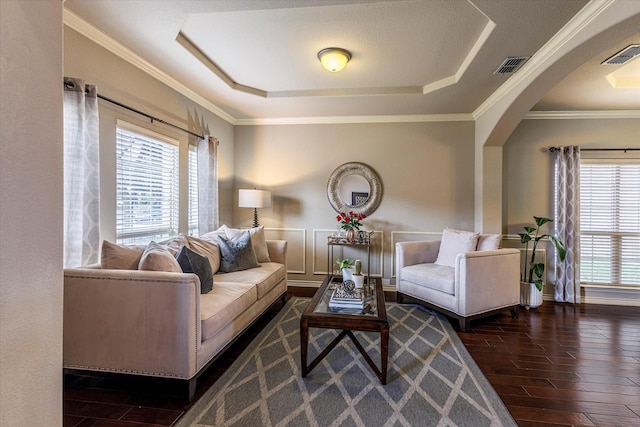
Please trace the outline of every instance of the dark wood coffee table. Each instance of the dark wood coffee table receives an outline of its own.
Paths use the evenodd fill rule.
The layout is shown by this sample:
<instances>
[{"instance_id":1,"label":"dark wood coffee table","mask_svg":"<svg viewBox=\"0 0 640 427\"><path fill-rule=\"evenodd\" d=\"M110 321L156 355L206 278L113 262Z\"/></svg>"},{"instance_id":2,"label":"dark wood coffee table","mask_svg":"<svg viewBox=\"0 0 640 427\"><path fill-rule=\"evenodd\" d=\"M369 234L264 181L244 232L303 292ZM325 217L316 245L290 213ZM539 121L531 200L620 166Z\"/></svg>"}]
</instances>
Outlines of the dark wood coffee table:
<instances>
[{"instance_id":1,"label":"dark wood coffee table","mask_svg":"<svg viewBox=\"0 0 640 427\"><path fill-rule=\"evenodd\" d=\"M387 377L388 348L389 336L389 325L386 312L383 289L380 278L371 278L372 283L368 287L364 310L343 309L339 310L332 310L328 305L331 294L335 286L340 285L342 278L337 276L327 275L327 276L302 315L300 321L301 357L302 378L306 376L345 336L349 337L382 383L386 385ZM338 329L343 331L307 366L307 358L309 331L311 327L319 328ZM379 369L354 335L353 331L379 332L381 337L381 365Z\"/></svg>"}]
</instances>

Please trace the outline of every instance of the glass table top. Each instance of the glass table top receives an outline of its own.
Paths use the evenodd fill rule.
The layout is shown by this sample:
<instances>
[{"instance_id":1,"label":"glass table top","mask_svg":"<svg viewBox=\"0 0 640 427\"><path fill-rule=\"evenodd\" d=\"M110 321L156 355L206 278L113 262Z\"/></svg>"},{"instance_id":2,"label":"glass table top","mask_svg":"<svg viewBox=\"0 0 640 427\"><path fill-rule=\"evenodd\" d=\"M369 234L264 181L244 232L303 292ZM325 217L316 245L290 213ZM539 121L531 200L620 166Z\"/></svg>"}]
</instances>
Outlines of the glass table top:
<instances>
[{"instance_id":1,"label":"glass table top","mask_svg":"<svg viewBox=\"0 0 640 427\"><path fill-rule=\"evenodd\" d=\"M362 289L364 296L364 308L338 308L330 306L329 302L335 289L341 285L341 278L335 276L324 291L322 296L313 311L315 313L338 314L348 315L378 317L377 298L374 284L365 284Z\"/></svg>"}]
</instances>

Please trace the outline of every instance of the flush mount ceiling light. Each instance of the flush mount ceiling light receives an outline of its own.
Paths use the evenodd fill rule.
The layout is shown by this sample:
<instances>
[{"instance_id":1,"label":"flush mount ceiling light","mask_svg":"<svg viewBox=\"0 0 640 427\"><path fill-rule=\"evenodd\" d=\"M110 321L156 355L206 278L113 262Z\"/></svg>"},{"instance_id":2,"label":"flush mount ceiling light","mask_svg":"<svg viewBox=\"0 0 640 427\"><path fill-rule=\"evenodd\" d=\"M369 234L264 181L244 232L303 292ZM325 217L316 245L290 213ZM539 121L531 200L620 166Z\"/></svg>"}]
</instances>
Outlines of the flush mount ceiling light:
<instances>
[{"instance_id":1,"label":"flush mount ceiling light","mask_svg":"<svg viewBox=\"0 0 640 427\"><path fill-rule=\"evenodd\" d=\"M337 72L342 70L346 65L351 58L351 53L345 49L332 47L330 48L326 48L319 51L317 56L321 63L324 68L328 71L333 72Z\"/></svg>"}]
</instances>

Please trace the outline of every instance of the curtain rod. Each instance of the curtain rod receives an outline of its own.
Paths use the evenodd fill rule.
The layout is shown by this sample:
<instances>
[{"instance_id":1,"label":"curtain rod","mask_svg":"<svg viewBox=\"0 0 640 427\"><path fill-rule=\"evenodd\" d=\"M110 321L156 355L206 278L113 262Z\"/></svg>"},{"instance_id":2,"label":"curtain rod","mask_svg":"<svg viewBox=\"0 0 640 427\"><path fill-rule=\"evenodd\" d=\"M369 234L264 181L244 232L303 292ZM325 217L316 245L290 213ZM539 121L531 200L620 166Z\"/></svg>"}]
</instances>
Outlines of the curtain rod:
<instances>
[{"instance_id":1,"label":"curtain rod","mask_svg":"<svg viewBox=\"0 0 640 427\"><path fill-rule=\"evenodd\" d=\"M200 139L204 139L204 136L200 135L178 126L158 118L126 105L102 95L98 94L97 93L97 97L101 99L133 112L148 118L152 122L156 121L168 126L175 128Z\"/></svg>"},{"instance_id":2,"label":"curtain rod","mask_svg":"<svg viewBox=\"0 0 640 427\"><path fill-rule=\"evenodd\" d=\"M622 151L626 153L628 151L640 151L640 148L585 148L581 148L580 151ZM558 151L563 147L550 147L549 146L548 151L553 153L554 152Z\"/></svg>"}]
</instances>

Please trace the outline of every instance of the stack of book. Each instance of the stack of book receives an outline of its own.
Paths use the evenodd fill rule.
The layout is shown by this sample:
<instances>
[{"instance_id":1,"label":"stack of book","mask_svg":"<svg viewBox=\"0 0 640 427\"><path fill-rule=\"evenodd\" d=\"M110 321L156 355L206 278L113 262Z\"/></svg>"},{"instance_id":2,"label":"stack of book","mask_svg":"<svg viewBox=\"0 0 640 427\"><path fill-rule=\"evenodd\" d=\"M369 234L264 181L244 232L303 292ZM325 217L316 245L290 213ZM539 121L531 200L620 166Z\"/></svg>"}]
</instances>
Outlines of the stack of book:
<instances>
[{"instance_id":1,"label":"stack of book","mask_svg":"<svg viewBox=\"0 0 640 427\"><path fill-rule=\"evenodd\" d=\"M357 309L362 310L364 307L364 294L361 289L355 289L349 292L345 291L342 287L337 287L333 292L329 302L329 307L333 309Z\"/></svg>"}]
</instances>

